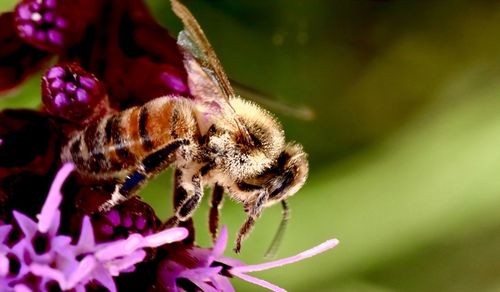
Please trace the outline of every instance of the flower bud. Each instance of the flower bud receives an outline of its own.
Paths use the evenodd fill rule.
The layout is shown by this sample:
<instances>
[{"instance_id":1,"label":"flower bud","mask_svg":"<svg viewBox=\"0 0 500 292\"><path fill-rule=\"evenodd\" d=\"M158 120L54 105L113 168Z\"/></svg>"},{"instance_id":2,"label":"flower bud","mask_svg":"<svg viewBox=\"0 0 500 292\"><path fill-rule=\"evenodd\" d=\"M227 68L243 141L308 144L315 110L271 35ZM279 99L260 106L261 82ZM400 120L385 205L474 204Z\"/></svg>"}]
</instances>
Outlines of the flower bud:
<instances>
[{"instance_id":1,"label":"flower bud","mask_svg":"<svg viewBox=\"0 0 500 292\"><path fill-rule=\"evenodd\" d=\"M45 110L52 115L58 117L62 118L81 125L84 125L102 116L108 111L109 107L108 99L103 85L95 76L87 72L75 64L65 64L54 66L47 71L42 78L42 98Z\"/></svg>"}]
</instances>

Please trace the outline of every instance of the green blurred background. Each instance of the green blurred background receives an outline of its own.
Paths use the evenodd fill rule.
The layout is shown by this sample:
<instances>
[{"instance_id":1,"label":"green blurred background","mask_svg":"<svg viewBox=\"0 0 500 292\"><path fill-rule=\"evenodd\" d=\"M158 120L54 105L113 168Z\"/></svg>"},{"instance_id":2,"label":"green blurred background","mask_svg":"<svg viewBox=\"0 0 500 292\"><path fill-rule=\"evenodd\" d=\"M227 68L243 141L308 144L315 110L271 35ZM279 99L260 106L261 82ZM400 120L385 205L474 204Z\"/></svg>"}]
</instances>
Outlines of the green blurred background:
<instances>
[{"instance_id":1,"label":"green blurred background","mask_svg":"<svg viewBox=\"0 0 500 292\"><path fill-rule=\"evenodd\" d=\"M305 121L276 112L285 127L288 139L302 142L310 156L310 178L302 190L290 200L292 219L277 257L289 256L335 236L341 242L338 247L312 259L255 275L293 291L500 291L500 164L500 3L493 1L445 0L441 1L291 0L264 1L186 0L186 4L199 20L216 50L228 74L234 79L275 96L283 102L311 107L317 115L313 121ZM259 263L280 221L280 207L274 207L265 211L251 236L244 244L241 258L248 263ZM143 193L164 219L171 209L169 191L170 173L166 173L150 184ZM39 102L38 76L11 97L0 101L0 107L36 106ZM226 200L221 220L229 226L231 243L245 217L242 206ZM167 0L148 0L156 16L173 32L180 30L180 23L172 16ZM209 246L207 222L207 202L195 215L198 243ZM241 291L261 291L258 287L235 280ZM1 0L1 10L9 10L15 1Z\"/></svg>"}]
</instances>

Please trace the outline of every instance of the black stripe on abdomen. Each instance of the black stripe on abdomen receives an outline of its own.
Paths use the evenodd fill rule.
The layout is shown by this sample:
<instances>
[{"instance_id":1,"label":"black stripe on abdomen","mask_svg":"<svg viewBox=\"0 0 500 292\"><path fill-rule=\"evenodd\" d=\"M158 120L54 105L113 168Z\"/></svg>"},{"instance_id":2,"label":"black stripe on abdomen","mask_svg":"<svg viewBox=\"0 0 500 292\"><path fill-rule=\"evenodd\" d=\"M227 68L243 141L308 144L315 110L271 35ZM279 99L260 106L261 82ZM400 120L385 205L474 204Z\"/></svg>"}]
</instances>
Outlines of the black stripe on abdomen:
<instances>
[{"instance_id":1,"label":"black stripe on abdomen","mask_svg":"<svg viewBox=\"0 0 500 292\"><path fill-rule=\"evenodd\" d=\"M153 149L153 144L150 136L147 130L147 126L149 117L149 113L147 107L148 106L143 106L140 108L139 117L139 133L143 148L145 151L149 151Z\"/></svg>"},{"instance_id":2,"label":"black stripe on abdomen","mask_svg":"<svg viewBox=\"0 0 500 292\"><path fill-rule=\"evenodd\" d=\"M134 164L135 160L134 156L129 150L127 146L125 141L122 136L123 127L121 125L123 115L117 115L112 118L111 125L111 129L112 143L116 154L122 163L129 165Z\"/></svg>"}]
</instances>

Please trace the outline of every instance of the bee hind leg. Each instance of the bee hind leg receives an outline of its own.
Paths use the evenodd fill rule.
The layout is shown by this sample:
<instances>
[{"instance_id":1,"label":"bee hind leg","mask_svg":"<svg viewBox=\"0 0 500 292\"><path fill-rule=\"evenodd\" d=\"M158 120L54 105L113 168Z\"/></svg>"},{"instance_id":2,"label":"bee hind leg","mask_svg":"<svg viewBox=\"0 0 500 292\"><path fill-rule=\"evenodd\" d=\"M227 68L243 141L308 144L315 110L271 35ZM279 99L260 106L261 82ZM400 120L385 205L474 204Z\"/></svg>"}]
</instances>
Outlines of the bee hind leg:
<instances>
[{"instance_id":1,"label":"bee hind leg","mask_svg":"<svg viewBox=\"0 0 500 292\"><path fill-rule=\"evenodd\" d=\"M141 171L136 171L129 175L122 184L116 184L114 192L111 194L111 198L99 207L99 212L104 212L108 211L113 207L133 196L137 191L144 183L147 180L148 176Z\"/></svg>"},{"instance_id":2,"label":"bee hind leg","mask_svg":"<svg viewBox=\"0 0 500 292\"><path fill-rule=\"evenodd\" d=\"M120 186L116 184L114 192L111 194L111 198L102 204L98 209L99 212L106 212L108 211L113 207L126 200L127 200L127 197L121 194L119 190L120 190Z\"/></svg>"},{"instance_id":3,"label":"bee hind leg","mask_svg":"<svg viewBox=\"0 0 500 292\"><path fill-rule=\"evenodd\" d=\"M182 146L189 145L190 141L186 139L182 139L174 141L162 148L148 155L137 165L133 169L125 179L123 183L117 185L115 190L112 195L110 200L109 200L99 207L99 211L103 212L126 200L137 193L137 192L144 184L148 180L155 176L161 171L165 169L173 162L175 158L174 153Z\"/></svg>"}]
</instances>

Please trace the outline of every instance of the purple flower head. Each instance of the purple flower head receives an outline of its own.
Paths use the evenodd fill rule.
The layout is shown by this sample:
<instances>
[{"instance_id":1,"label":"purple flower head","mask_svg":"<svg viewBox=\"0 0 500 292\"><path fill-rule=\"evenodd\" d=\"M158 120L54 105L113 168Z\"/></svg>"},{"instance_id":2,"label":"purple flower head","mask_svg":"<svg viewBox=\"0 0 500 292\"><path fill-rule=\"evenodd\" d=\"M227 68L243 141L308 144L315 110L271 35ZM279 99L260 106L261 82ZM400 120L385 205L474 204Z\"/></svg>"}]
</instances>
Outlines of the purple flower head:
<instances>
[{"instance_id":1,"label":"purple flower head","mask_svg":"<svg viewBox=\"0 0 500 292\"><path fill-rule=\"evenodd\" d=\"M50 54L26 43L18 36L14 22L14 13L11 12L0 14L0 92L10 90L24 81L27 77L41 68L45 62L49 60Z\"/></svg>"},{"instance_id":2,"label":"purple flower head","mask_svg":"<svg viewBox=\"0 0 500 292\"><path fill-rule=\"evenodd\" d=\"M97 242L101 242L126 238L133 233L137 233L143 235L143 236L151 234L160 227L161 223L150 206L137 197L134 197L113 208L109 211L105 213L96 213L91 217Z\"/></svg>"},{"instance_id":3,"label":"purple flower head","mask_svg":"<svg viewBox=\"0 0 500 292\"><path fill-rule=\"evenodd\" d=\"M59 208L62 198L60 190L66 178L73 169L72 165L66 164L59 172L54 181L36 222L21 213L14 211L14 216L24 237L11 247L4 243L10 231L10 225L0 226L0 287L7 287L13 289L49 290L52 285L58 285L61 290L75 289L83 292L88 282L97 283L111 291L117 291L113 278L121 273L132 272L136 264L142 261L146 255L144 248L155 248L165 244L184 239L187 235L187 230L180 228L173 228L161 231L154 234L145 236L135 233L124 239L102 243L95 243L93 229L89 218L84 216L79 241L72 245L70 237L58 234L61 214Z\"/></svg>"},{"instance_id":4,"label":"purple flower head","mask_svg":"<svg viewBox=\"0 0 500 292\"><path fill-rule=\"evenodd\" d=\"M5 222L11 223L13 219L12 210L17 210L32 218L38 213L44 201L51 183L51 178L55 173L58 167L60 142L57 128L48 115L37 111L17 109L0 111L0 137L2 141L0 148L0 219Z\"/></svg>"},{"instance_id":5,"label":"purple flower head","mask_svg":"<svg viewBox=\"0 0 500 292\"><path fill-rule=\"evenodd\" d=\"M60 52L81 40L86 27L89 23L89 19L92 14L93 1L85 1L75 0L71 1L51 0L23 0L15 7L15 22L18 33L21 38L28 43L43 50L51 52Z\"/></svg>"},{"instance_id":6,"label":"purple flower head","mask_svg":"<svg viewBox=\"0 0 500 292\"><path fill-rule=\"evenodd\" d=\"M110 112L121 111L133 105L141 105L154 98L169 95L176 99L192 98L182 55L175 40L155 21L143 0L20 0L14 11L0 14L0 92L14 88L51 58L58 64L48 69L42 77L42 111L7 110L0 113L0 291L30 291L60 290L83 291L88 289L127 290L170 290L234 291L228 278L235 277L278 291L282 289L268 282L252 277L247 273L283 265L317 254L336 245L338 241L332 240L293 257L257 265L248 265L223 255L227 242L227 228L223 228L220 236L211 249L194 246L194 227L192 219L179 224L188 227L160 230L162 225L151 207L136 197L113 207L110 211L101 213L99 207L107 201L121 179L75 173L67 179L74 166L64 165L51 185L51 179L60 165L61 148L76 131L87 127L89 134L99 118ZM221 111L219 103L207 104L211 115ZM64 182L64 200L60 190ZM93 138L85 135L85 141Z\"/></svg>"},{"instance_id":7,"label":"purple flower head","mask_svg":"<svg viewBox=\"0 0 500 292\"><path fill-rule=\"evenodd\" d=\"M275 291L286 291L275 285L263 280L247 275L250 272L261 271L293 263L318 254L336 246L340 242L336 239L332 239L308 250L291 257L256 265L245 265L242 261L222 256L227 246L227 228L223 226L219 237L211 249L202 248L193 246L189 247L174 244L167 247L169 252L167 258L160 263L157 277L158 285L168 291L176 291L189 290L193 288L204 291L235 291L227 277L237 277L241 279Z\"/></svg>"},{"instance_id":8,"label":"purple flower head","mask_svg":"<svg viewBox=\"0 0 500 292\"><path fill-rule=\"evenodd\" d=\"M41 66L52 55L57 55L57 62L77 64L87 71L96 75L104 84L115 109L123 109L133 105L141 104L154 98L171 94L189 96L186 73L182 61L182 57L176 42L164 28L155 21L143 0L129 0L125 1L113 0L21 0L14 11L0 15L0 45L0 91L13 88ZM53 98L57 109L71 97L54 94ZM76 92L76 96L83 100L87 98L83 92ZM70 84L65 90L71 94L75 87ZM59 109L54 114L60 118Z\"/></svg>"},{"instance_id":9,"label":"purple flower head","mask_svg":"<svg viewBox=\"0 0 500 292\"><path fill-rule=\"evenodd\" d=\"M62 64L51 67L42 78L42 98L45 110L54 116L62 118L78 124L88 124L89 122L105 115L109 108L108 98L103 85L93 74L87 72L82 68L76 64Z\"/></svg>"}]
</instances>

